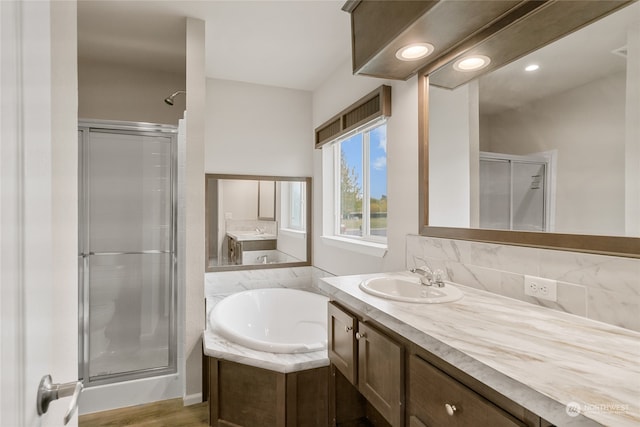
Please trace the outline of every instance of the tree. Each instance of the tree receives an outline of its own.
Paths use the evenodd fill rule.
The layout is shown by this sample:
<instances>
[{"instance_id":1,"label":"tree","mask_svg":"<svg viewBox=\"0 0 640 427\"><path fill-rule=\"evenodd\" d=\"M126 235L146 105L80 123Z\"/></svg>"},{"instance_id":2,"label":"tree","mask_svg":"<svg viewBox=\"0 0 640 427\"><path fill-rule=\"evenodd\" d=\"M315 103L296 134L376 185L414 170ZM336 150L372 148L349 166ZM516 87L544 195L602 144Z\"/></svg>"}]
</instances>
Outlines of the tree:
<instances>
[{"instance_id":1,"label":"tree","mask_svg":"<svg viewBox=\"0 0 640 427\"><path fill-rule=\"evenodd\" d=\"M371 213L386 213L387 211L387 196L385 195L381 195L380 199L377 199L373 197L371 197L370 202L370 209Z\"/></svg>"},{"instance_id":2,"label":"tree","mask_svg":"<svg viewBox=\"0 0 640 427\"><path fill-rule=\"evenodd\" d=\"M340 177L341 175L341 212L343 219L346 219L350 212L362 212L362 191L358 181L358 175L354 167L349 168L344 151L342 149L341 154Z\"/></svg>"}]
</instances>

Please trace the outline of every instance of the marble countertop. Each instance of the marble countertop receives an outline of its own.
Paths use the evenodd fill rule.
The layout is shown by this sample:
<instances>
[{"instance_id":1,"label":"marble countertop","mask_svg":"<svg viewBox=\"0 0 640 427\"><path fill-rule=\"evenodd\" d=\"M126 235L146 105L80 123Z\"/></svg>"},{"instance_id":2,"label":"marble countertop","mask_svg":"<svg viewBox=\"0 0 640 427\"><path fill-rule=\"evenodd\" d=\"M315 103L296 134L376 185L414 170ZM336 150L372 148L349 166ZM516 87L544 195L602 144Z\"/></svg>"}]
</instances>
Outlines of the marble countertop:
<instances>
[{"instance_id":1,"label":"marble countertop","mask_svg":"<svg viewBox=\"0 0 640 427\"><path fill-rule=\"evenodd\" d=\"M237 241L242 242L246 241L267 240L276 240L277 236L274 234L263 233L259 233L254 231L237 231L233 232L229 231L226 234Z\"/></svg>"},{"instance_id":2,"label":"marble countertop","mask_svg":"<svg viewBox=\"0 0 640 427\"><path fill-rule=\"evenodd\" d=\"M295 372L329 365L329 361L326 349L321 351L292 354L281 354L264 352L250 349L227 340L223 338L208 329L203 335L203 348L204 354L208 356L231 361L283 373Z\"/></svg>"},{"instance_id":3,"label":"marble countertop","mask_svg":"<svg viewBox=\"0 0 640 427\"><path fill-rule=\"evenodd\" d=\"M358 286L361 281L381 274L323 278L317 286L331 298L381 324L449 363L550 422L563 426L592 426L602 425L619 427L640 425L640 333L459 285L465 296L461 300L443 304L421 304L397 302L376 297L363 292ZM581 408L578 414L567 409L567 405Z\"/></svg>"}]
</instances>

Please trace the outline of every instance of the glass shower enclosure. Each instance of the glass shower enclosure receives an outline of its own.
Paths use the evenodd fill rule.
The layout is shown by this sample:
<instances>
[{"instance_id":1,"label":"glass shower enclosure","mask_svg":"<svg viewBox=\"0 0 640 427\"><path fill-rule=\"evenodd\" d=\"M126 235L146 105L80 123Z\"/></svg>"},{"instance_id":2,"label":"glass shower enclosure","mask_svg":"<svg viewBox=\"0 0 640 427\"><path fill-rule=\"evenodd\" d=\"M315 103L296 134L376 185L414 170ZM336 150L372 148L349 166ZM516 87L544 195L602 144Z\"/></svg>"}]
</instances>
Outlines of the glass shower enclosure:
<instances>
[{"instance_id":1,"label":"glass shower enclosure","mask_svg":"<svg viewBox=\"0 0 640 427\"><path fill-rule=\"evenodd\" d=\"M79 218L80 222L79 239L79 377L87 387L177 372L176 319L176 144L177 128L163 125L96 121L85 122L79 122Z\"/></svg>"},{"instance_id":2,"label":"glass shower enclosure","mask_svg":"<svg viewBox=\"0 0 640 427\"><path fill-rule=\"evenodd\" d=\"M548 231L547 210L547 185L548 167L546 159L538 159L531 157L481 152L479 175L480 199L479 220L480 228L489 229L529 231Z\"/></svg>"}]
</instances>

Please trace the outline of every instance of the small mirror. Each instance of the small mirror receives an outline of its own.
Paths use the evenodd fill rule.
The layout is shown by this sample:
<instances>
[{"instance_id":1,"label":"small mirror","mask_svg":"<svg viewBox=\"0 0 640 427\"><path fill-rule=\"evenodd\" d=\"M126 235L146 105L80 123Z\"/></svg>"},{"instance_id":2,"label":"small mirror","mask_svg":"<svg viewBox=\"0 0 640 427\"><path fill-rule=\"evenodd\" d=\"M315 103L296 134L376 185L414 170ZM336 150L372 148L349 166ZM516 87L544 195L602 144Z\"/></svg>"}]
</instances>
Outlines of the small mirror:
<instances>
[{"instance_id":1,"label":"small mirror","mask_svg":"<svg viewBox=\"0 0 640 427\"><path fill-rule=\"evenodd\" d=\"M310 265L311 255L311 239L309 233L310 222L311 178L250 176L246 175L228 175L206 174L206 247L207 271L270 268Z\"/></svg>"}]
</instances>

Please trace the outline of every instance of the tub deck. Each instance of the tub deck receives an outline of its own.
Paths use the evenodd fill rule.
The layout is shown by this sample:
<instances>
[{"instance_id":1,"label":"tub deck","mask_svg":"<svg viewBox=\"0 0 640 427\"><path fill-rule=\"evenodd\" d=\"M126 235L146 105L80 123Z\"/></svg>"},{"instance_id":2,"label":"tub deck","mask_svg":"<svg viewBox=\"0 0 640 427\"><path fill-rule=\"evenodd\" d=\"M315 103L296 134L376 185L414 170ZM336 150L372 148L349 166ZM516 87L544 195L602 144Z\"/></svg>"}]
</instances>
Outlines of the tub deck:
<instances>
[{"instance_id":1,"label":"tub deck","mask_svg":"<svg viewBox=\"0 0 640 427\"><path fill-rule=\"evenodd\" d=\"M326 349L314 352L290 354L272 353L254 350L229 341L210 330L206 330L203 334L203 351L206 356L241 363L247 365L282 373L288 373L311 369L320 367L329 366L328 354Z\"/></svg>"}]
</instances>

